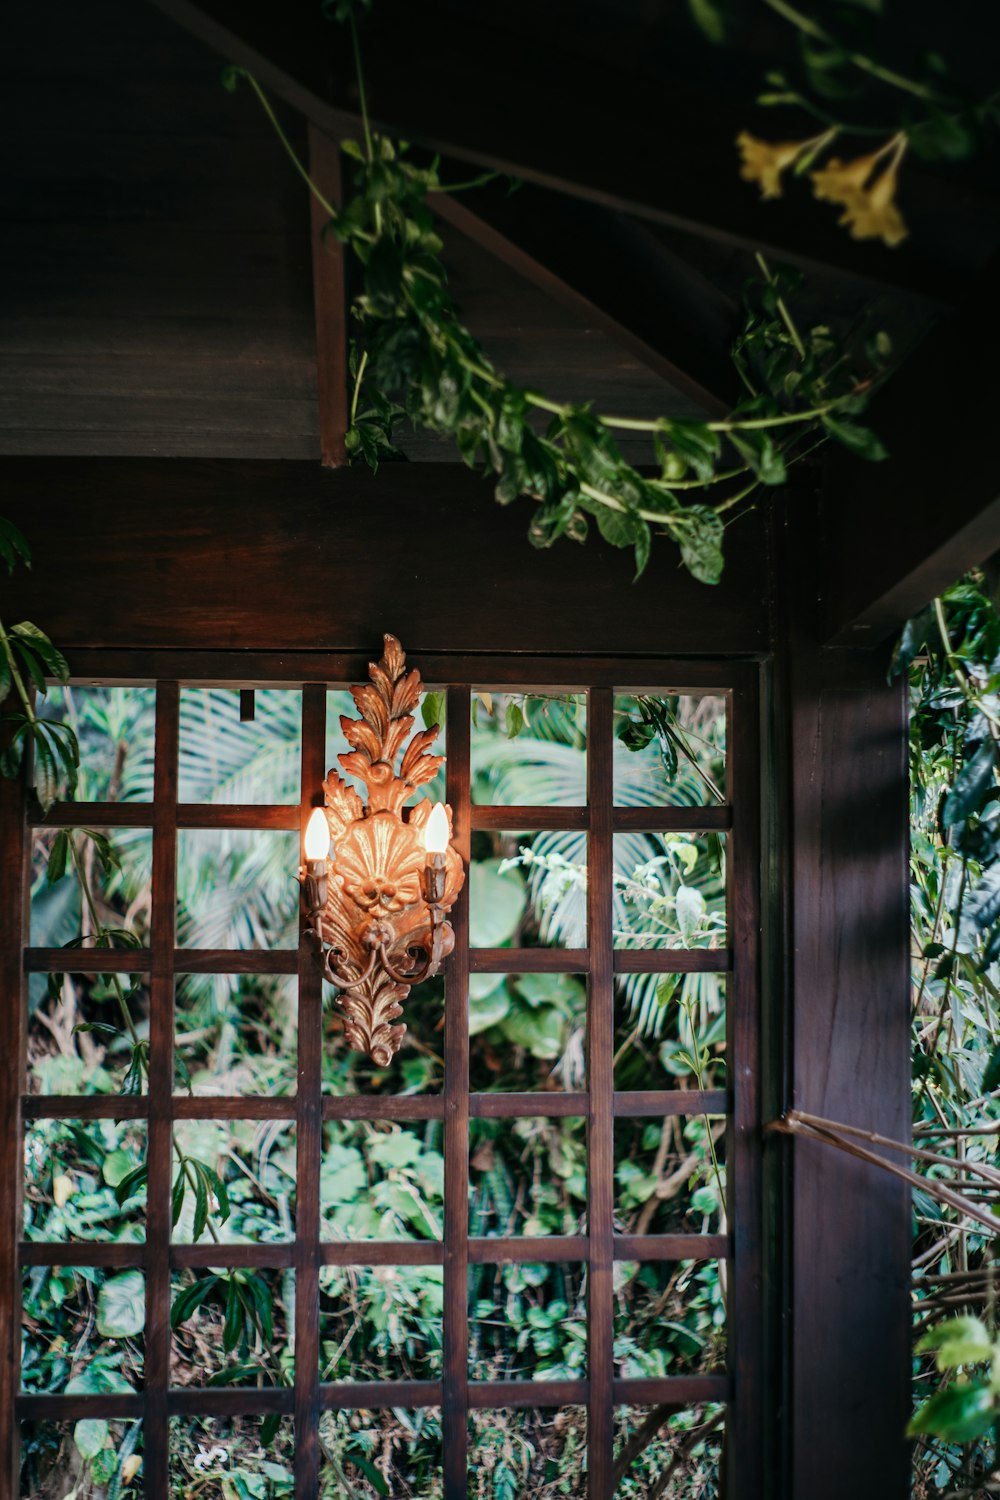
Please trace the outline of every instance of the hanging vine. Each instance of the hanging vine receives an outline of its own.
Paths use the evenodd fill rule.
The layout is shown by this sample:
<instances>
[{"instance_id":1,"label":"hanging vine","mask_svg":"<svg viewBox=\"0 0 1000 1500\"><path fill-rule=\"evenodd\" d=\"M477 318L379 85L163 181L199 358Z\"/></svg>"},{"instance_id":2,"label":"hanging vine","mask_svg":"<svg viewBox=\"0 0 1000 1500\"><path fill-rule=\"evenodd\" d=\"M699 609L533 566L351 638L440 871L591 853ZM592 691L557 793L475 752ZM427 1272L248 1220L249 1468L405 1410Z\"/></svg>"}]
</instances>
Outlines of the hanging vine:
<instances>
[{"instance_id":1,"label":"hanging vine","mask_svg":"<svg viewBox=\"0 0 1000 1500\"><path fill-rule=\"evenodd\" d=\"M497 369L463 321L449 288L429 195L461 190L440 181L437 164L416 165L406 145L374 130L369 117L353 0L337 0L327 12L349 28L356 60L363 139L341 139L340 148L355 164L353 191L338 208L313 184L255 77L242 67L227 67L223 82L232 91L245 79L261 103L291 160L360 267L362 287L352 306L358 334L351 347L352 396L346 441L350 457L376 468L381 460L398 456L393 430L404 417L426 430L452 437L465 463L494 475L496 501L505 505L524 495L537 502L528 537L535 547L547 547L563 536L582 543L593 521L606 542L634 550L637 575L647 566L654 533L671 538L694 578L717 584L723 571L724 519L763 487L784 484L790 466L830 437L867 460L886 457L876 434L858 422L885 368L890 346L884 334L868 339L861 369L824 325L801 327L791 308L799 274L770 268L758 254L759 274L745 288L743 328L732 349L732 361L745 396L720 420L652 419L595 412L590 404L565 403L514 382ZM638 434L649 440L649 474L625 461L617 438L620 433Z\"/></svg>"}]
</instances>

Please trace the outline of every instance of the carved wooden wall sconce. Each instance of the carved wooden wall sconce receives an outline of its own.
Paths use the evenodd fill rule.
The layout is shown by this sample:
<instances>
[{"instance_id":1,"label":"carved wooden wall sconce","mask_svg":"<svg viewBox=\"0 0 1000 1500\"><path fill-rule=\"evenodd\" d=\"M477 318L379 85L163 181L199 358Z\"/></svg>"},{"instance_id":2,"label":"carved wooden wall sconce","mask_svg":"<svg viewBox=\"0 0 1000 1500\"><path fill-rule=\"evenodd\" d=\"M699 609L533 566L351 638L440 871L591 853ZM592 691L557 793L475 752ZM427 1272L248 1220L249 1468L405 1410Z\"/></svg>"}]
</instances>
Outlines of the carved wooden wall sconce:
<instances>
[{"instance_id":1,"label":"carved wooden wall sconce","mask_svg":"<svg viewBox=\"0 0 1000 1500\"><path fill-rule=\"evenodd\" d=\"M368 803L333 769L324 782L325 805L313 811L305 835L306 863L300 874L306 918L324 952L324 976L335 986L349 1044L385 1068L398 1050L407 1027L395 1023L411 987L436 974L455 943L447 915L466 879L462 859L451 846L452 814L449 806L423 799L403 814L403 806L419 787L434 777L445 758L427 753L440 727L415 732L404 750L422 688L419 671L406 671L405 656L397 638L386 634L381 662L369 664L370 682L350 688L361 719L340 718L350 751L337 756L342 767L366 786ZM403 750L398 775L394 762Z\"/></svg>"}]
</instances>

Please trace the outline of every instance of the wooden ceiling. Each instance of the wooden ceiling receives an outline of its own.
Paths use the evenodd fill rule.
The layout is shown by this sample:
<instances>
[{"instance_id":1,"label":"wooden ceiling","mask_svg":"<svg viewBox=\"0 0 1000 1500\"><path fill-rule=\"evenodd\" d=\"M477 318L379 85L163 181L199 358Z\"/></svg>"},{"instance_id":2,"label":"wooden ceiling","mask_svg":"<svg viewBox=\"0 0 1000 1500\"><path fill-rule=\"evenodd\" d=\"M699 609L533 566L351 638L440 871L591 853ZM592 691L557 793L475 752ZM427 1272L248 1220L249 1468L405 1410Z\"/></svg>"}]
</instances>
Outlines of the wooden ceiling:
<instances>
[{"instance_id":1,"label":"wooden ceiling","mask_svg":"<svg viewBox=\"0 0 1000 1500\"><path fill-rule=\"evenodd\" d=\"M229 95L220 85L219 16L262 43L276 7L164 0L164 8L131 0L55 1L47 7L22 6L11 16L0 78L14 128L4 132L2 259L5 309L0 326L0 453L306 459L319 456L319 435L310 217L306 195L248 89ZM513 196L501 188L442 203L446 260L462 313L494 359L511 376L557 396L641 415L689 413L722 405L732 395L726 354L757 223L791 236L791 255L811 265L807 305L848 332L863 318L890 329L904 351L918 339L1000 236L997 204L960 182L947 191L972 200L946 236L922 223L917 185L915 246L897 260L880 247L856 247L814 212L762 220L753 190L738 184L729 133L727 167L737 209L728 224L690 227L688 202L707 137L739 116L731 100L716 100L710 127L689 113L685 138L676 136L677 90L665 91L687 10L676 5L588 3L569 7L554 0L535 17L522 88L507 90L503 142L514 156L532 130L546 164ZM375 112L388 113L398 96L398 124L426 104L430 145L454 117L452 155L496 157L485 104L476 142L461 140L469 84L494 101L504 52L528 23L516 6L500 15L478 3L408 7L380 0L387 23L369 57ZM606 89L631 68L636 94L604 127L605 155L635 111L660 108L664 136L618 160L622 202L609 202L602 188L575 193L573 163L558 177L553 163L564 144L555 110L561 92L586 85L603 65ZM321 76L338 108L351 109L351 84L333 55L307 78L308 47L291 45L318 24L318 4L281 6L284 93L300 103ZM448 99L441 92L449 58L405 29L433 16L451 25L452 46L481 46L483 28L492 25L494 64ZM573 53L540 100L533 86L574 16ZM454 458L448 443L404 431L401 446L413 460ZM410 91L389 92L401 47L420 57ZM738 97L758 63L751 50L742 78L731 61L720 75ZM307 151L303 114L284 105L282 115L299 150ZM703 71L717 55L686 40ZM598 184L609 163L590 163ZM647 456L641 444L626 450L636 461Z\"/></svg>"}]
</instances>

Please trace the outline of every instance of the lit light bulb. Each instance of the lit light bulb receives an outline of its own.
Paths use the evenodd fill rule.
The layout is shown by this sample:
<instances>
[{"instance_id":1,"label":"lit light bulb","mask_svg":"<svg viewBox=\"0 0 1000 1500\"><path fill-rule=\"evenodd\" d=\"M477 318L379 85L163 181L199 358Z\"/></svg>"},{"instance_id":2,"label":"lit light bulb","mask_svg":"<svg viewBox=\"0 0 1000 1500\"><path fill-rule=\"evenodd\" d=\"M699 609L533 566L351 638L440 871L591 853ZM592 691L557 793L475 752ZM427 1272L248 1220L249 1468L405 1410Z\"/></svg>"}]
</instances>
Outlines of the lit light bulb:
<instances>
[{"instance_id":1,"label":"lit light bulb","mask_svg":"<svg viewBox=\"0 0 1000 1500\"><path fill-rule=\"evenodd\" d=\"M312 862L326 860L329 852L330 840L330 831L324 809L317 807L313 811L308 822L305 835L305 851L306 859Z\"/></svg>"},{"instance_id":2,"label":"lit light bulb","mask_svg":"<svg viewBox=\"0 0 1000 1500\"><path fill-rule=\"evenodd\" d=\"M428 854L443 854L447 848L450 834L448 819L444 805L438 801L434 806L425 826L424 833L425 848Z\"/></svg>"}]
</instances>

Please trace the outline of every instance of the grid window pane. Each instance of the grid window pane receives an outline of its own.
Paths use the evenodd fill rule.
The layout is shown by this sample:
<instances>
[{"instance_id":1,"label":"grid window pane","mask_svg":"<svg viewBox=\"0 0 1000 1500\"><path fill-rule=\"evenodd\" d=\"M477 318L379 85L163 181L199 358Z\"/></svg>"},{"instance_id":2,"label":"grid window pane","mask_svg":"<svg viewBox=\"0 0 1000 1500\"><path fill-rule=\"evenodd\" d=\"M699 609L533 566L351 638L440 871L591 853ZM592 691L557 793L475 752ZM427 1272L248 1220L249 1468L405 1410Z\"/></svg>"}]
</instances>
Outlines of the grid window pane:
<instances>
[{"instance_id":1,"label":"grid window pane","mask_svg":"<svg viewBox=\"0 0 1000 1500\"><path fill-rule=\"evenodd\" d=\"M614 868L613 920L615 948L642 949L721 949L726 947L726 903L725 836L720 834L625 832L613 836Z\"/></svg>"},{"instance_id":2,"label":"grid window pane","mask_svg":"<svg viewBox=\"0 0 1000 1500\"><path fill-rule=\"evenodd\" d=\"M300 798L301 730L301 692L259 688L254 694L252 720L240 720L240 691L235 688L186 688L181 691L178 776L178 800L183 803L254 804L296 804Z\"/></svg>"},{"instance_id":3,"label":"grid window pane","mask_svg":"<svg viewBox=\"0 0 1000 1500\"><path fill-rule=\"evenodd\" d=\"M587 1200L587 1154L585 1121L580 1117L532 1118L513 1120L476 1119L470 1122L470 1158L469 1217L470 1233L477 1237L576 1235L586 1232Z\"/></svg>"},{"instance_id":4,"label":"grid window pane","mask_svg":"<svg viewBox=\"0 0 1000 1500\"><path fill-rule=\"evenodd\" d=\"M290 830L201 829L180 831L177 840L177 943L184 948L235 950L295 948L299 924L296 878L300 857L300 835Z\"/></svg>"},{"instance_id":5,"label":"grid window pane","mask_svg":"<svg viewBox=\"0 0 1000 1500\"><path fill-rule=\"evenodd\" d=\"M469 1271L469 1378L477 1381L516 1380L567 1380L587 1378L586 1266L578 1263L528 1262L502 1265L473 1265Z\"/></svg>"},{"instance_id":6,"label":"grid window pane","mask_svg":"<svg viewBox=\"0 0 1000 1500\"><path fill-rule=\"evenodd\" d=\"M473 837L473 859L469 874L470 947L474 948L531 947L579 949L586 946L587 891L587 834L572 829L541 832L479 831Z\"/></svg>"},{"instance_id":7,"label":"grid window pane","mask_svg":"<svg viewBox=\"0 0 1000 1500\"><path fill-rule=\"evenodd\" d=\"M708 973L620 975L616 987L614 1077L616 1090L627 1091L675 1089L724 1089L726 1082L726 975Z\"/></svg>"},{"instance_id":8,"label":"grid window pane","mask_svg":"<svg viewBox=\"0 0 1000 1500\"><path fill-rule=\"evenodd\" d=\"M139 1391L143 1385L145 1348L145 1278L141 1270L94 1267L33 1266L22 1272L22 1340L21 1389L26 1392L98 1397Z\"/></svg>"},{"instance_id":9,"label":"grid window pane","mask_svg":"<svg viewBox=\"0 0 1000 1500\"><path fill-rule=\"evenodd\" d=\"M172 1339L170 1373L172 1386L285 1386L294 1377L294 1271L286 1269L216 1267L174 1274L171 1287L171 1309Z\"/></svg>"},{"instance_id":10,"label":"grid window pane","mask_svg":"<svg viewBox=\"0 0 1000 1500\"><path fill-rule=\"evenodd\" d=\"M415 1267L393 1266L324 1267L320 1275L320 1377L323 1382L393 1380L440 1380L442 1369L443 1270L440 1266Z\"/></svg>"},{"instance_id":11,"label":"grid window pane","mask_svg":"<svg viewBox=\"0 0 1000 1500\"><path fill-rule=\"evenodd\" d=\"M615 1440L616 1470L624 1470L615 1491L615 1500L647 1500L652 1485L656 1485L663 1500L714 1500L719 1493L720 1468L726 1415L725 1408L716 1404L705 1405L674 1413L667 1407L621 1407L615 1411Z\"/></svg>"},{"instance_id":12,"label":"grid window pane","mask_svg":"<svg viewBox=\"0 0 1000 1500\"><path fill-rule=\"evenodd\" d=\"M724 697L712 695L634 694L615 696L615 743L613 791L615 805L655 807L668 804L713 806L726 802L726 703Z\"/></svg>"},{"instance_id":13,"label":"grid window pane","mask_svg":"<svg viewBox=\"0 0 1000 1500\"><path fill-rule=\"evenodd\" d=\"M587 800L586 737L586 697L585 693L493 692L481 690L473 692L471 744L472 800L474 804L514 806L583 806Z\"/></svg>"},{"instance_id":14,"label":"grid window pane","mask_svg":"<svg viewBox=\"0 0 1000 1500\"><path fill-rule=\"evenodd\" d=\"M726 1265L720 1261L680 1261L674 1262L615 1263L614 1359L616 1371L622 1378L660 1378L678 1375L721 1373L726 1367Z\"/></svg>"},{"instance_id":15,"label":"grid window pane","mask_svg":"<svg viewBox=\"0 0 1000 1500\"><path fill-rule=\"evenodd\" d=\"M563 973L515 974L511 975L476 973L469 977L470 1085L474 1092L582 1091L586 1086L586 1041L587 984L582 976Z\"/></svg>"},{"instance_id":16,"label":"grid window pane","mask_svg":"<svg viewBox=\"0 0 1000 1500\"><path fill-rule=\"evenodd\" d=\"M87 1500L111 1500L116 1494L123 1500L136 1500L143 1493L142 1470L143 1433L141 1420L117 1421L98 1416L74 1422L25 1421L20 1424L20 1500L53 1500L74 1494L85 1496Z\"/></svg>"},{"instance_id":17,"label":"grid window pane","mask_svg":"<svg viewBox=\"0 0 1000 1500\"><path fill-rule=\"evenodd\" d=\"M291 975L184 975L177 981L175 1003L174 1086L177 1093L232 1096L292 1094L296 1088L298 1015L296 981Z\"/></svg>"},{"instance_id":18,"label":"grid window pane","mask_svg":"<svg viewBox=\"0 0 1000 1500\"><path fill-rule=\"evenodd\" d=\"M383 1500L387 1495L396 1500L426 1500L442 1494L443 1451L441 1414L439 1408L337 1410L324 1412L320 1419L321 1462L320 1487L321 1500L337 1500L349 1494L352 1500Z\"/></svg>"},{"instance_id":19,"label":"grid window pane","mask_svg":"<svg viewBox=\"0 0 1000 1500\"><path fill-rule=\"evenodd\" d=\"M615 1210L625 1232L636 1234L667 1233L716 1233L725 1231L726 1159L726 1118L721 1116L675 1115L664 1118L623 1119L615 1122Z\"/></svg>"},{"instance_id":20,"label":"grid window pane","mask_svg":"<svg viewBox=\"0 0 1000 1500\"><path fill-rule=\"evenodd\" d=\"M39 1242L96 1241L137 1242L145 1238L146 1200L147 1128L143 1121L64 1119L31 1119L25 1129L24 1238Z\"/></svg>"},{"instance_id":21,"label":"grid window pane","mask_svg":"<svg viewBox=\"0 0 1000 1500\"><path fill-rule=\"evenodd\" d=\"M554 1408L477 1410L470 1413L469 1500L492 1500L497 1493L547 1500L549 1495L584 1496L587 1492L587 1412L584 1406Z\"/></svg>"},{"instance_id":22,"label":"grid window pane","mask_svg":"<svg viewBox=\"0 0 1000 1500\"><path fill-rule=\"evenodd\" d=\"M179 1417L170 1420L169 1443L169 1471L170 1497L189 1497L193 1500L229 1500L229 1496L250 1496L257 1500L278 1500L291 1493L294 1459L294 1425L291 1418L249 1415L237 1417Z\"/></svg>"},{"instance_id":23,"label":"grid window pane","mask_svg":"<svg viewBox=\"0 0 1000 1500\"><path fill-rule=\"evenodd\" d=\"M283 1121L217 1120L188 1119L175 1122L173 1130L172 1189L173 1241L180 1243L280 1243L294 1238L296 1180L295 1127Z\"/></svg>"},{"instance_id":24,"label":"grid window pane","mask_svg":"<svg viewBox=\"0 0 1000 1500\"><path fill-rule=\"evenodd\" d=\"M333 1121L326 1126L320 1176L320 1195L323 1239L330 1241L441 1239L443 1231L444 1173L443 1130L440 1122L405 1124Z\"/></svg>"}]
</instances>

